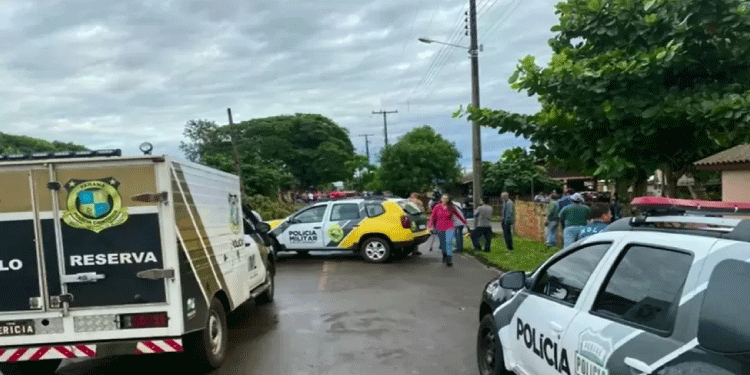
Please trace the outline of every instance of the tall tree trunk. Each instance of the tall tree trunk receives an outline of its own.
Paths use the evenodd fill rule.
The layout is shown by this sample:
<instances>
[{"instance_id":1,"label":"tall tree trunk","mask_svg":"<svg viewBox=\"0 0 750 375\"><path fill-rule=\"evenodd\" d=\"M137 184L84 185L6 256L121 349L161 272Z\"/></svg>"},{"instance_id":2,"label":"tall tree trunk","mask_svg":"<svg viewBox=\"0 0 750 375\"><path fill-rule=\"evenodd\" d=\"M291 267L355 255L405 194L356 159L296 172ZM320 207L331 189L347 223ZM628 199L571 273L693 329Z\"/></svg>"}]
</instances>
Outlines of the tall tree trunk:
<instances>
[{"instance_id":1,"label":"tall tree trunk","mask_svg":"<svg viewBox=\"0 0 750 375\"><path fill-rule=\"evenodd\" d=\"M645 196L647 192L648 184L648 180L646 179L639 179L634 183L633 188L633 196L636 197Z\"/></svg>"}]
</instances>

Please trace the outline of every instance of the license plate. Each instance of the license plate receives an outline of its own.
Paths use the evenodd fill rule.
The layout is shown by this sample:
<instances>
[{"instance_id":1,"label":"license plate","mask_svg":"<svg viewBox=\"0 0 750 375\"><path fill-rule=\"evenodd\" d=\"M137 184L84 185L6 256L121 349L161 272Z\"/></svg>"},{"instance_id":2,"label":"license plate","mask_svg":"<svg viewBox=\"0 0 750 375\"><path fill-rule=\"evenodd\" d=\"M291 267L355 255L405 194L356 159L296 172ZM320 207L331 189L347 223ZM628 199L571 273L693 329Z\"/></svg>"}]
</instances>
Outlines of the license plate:
<instances>
[{"instance_id":1,"label":"license plate","mask_svg":"<svg viewBox=\"0 0 750 375\"><path fill-rule=\"evenodd\" d=\"M418 226L420 227L418 228L421 230L423 230L427 227L423 224Z\"/></svg>"},{"instance_id":2,"label":"license plate","mask_svg":"<svg viewBox=\"0 0 750 375\"><path fill-rule=\"evenodd\" d=\"M34 335L35 331L34 320L19 320L17 321L8 321L0 322L0 337L7 336L30 335Z\"/></svg>"}]
</instances>

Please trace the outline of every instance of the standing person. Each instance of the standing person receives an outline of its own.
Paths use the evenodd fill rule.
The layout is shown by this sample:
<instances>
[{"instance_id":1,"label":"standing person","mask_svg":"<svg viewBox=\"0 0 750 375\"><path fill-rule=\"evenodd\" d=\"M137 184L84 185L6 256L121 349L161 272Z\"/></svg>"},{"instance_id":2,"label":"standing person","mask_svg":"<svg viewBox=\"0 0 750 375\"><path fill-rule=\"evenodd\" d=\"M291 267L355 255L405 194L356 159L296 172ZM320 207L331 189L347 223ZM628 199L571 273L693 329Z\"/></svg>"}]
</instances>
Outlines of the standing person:
<instances>
[{"instance_id":1,"label":"standing person","mask_svg":"<svg viewBox=\"0 0 750 375\"><path fill-rule=\"evenodd\" d=\"M409 199L410 202L414 204L423 212L425 212L425 208L423 203L419 198L419 194L415 192L413 193L412 193Z\"/></svg>"},{"instance_id":2,"label":"standing person","mask_svg":"<svg viewBox=\"0 0 750 375\"><path fill-rule=\"evenodd\" d=\"M552 247L557 246L558 239L559 215L559 209L557 203L559 197L554 191L550 197L550 203L548 204L546 222L546 226L547 242L546 240L547 247Z\"/></svg>"},{"instance_id":3,"label":"standing person","mask_svg":"<svg viewBox=\"0 0 750 375\"><path fill-rule=\"evenodd\" d=\"M612 219L612 216L610 208L608 204L600 202L595 202L592 206L591 210L593 219L585 226L581 229L576 238L578 240L606 230Z\"/></svg>"},{"instance_id":4,"label":"standing person","mask_svg":"<svg viewBox=\"0 0 750 375\"><path fill-rule=\"evenodd\" d=\"M501 198L503 202L503 211L502 226L504 239L508 250L513 250L512 228L515 220L514 209L513 201L509 199L509 194L506 192L501 193Z\"/></svg>"},{"instance_id":5,"label":"standing person","mask_svg":"<svg viewBox=\"0 0 750 375\"><path fill-rule=\"evenodd\" d=\"M573 203L567 206L560 211L559 218L563 226L563 246L566 247L575 242L579 231L586 225L588 220L591 216L591 209L584 204L584 198L578 193L573 194L571 199Z\"/></svg>"},{"instance_id":6,"label":"standing person","mask_svg":"<svg viewBox=\"0 0 750 375\"><path fill-rule=\"evenodd\" d=\"M437 230L440 241L440 247L443 254L443 260L449 268L453 265L452 258L453 253L452 248L452 239L455 232L455 228L453 222L453 217L457 215L458 211L448 195L442 195L441 202L435 205L432 211L429 223L429 228ZM466 225L465 219L461 221Z\"/></svg>"},{"instance_id":7,"label":"standing person","mask_svg":"<svg viewBox=\"0 0 750 375\"><path fill-rule=\"evenodd\" d=\"M474 217L475 229L470 234L473 246L475 251L480 251L480 239L484 238L485 242L484 251L489 253L491 250L492 232L491 219L493 212L492 207L486 204L484 199L480 200L480 205L474 212Z\"/></svg>"},{"instance_id":8,"label":"standing person","mask_svg":"<svg viewBox=\"0 0 750 375\"><path fill-rule=\"evenodd\" d=\"M611 202L610 208L612 216L612 220L618 220L622 217L621 213L621 209L618 194L614 192Z\"/></svg>"},{"instance_id":9,"label":"standing person","mask_svg":"<svg viewBox=\"0 0 750 375\"><path fill-rule=\"evenodd\" d=\"M436 190L435 192L434 190L432 197L428 203L430 210L432 210L436 204L440 203L440 193Z\"/></svg>"},{"instance_id":10,"label":"standing person","mask_svg":"<svg viewBox=\"0 0 750 375\"><path fill-rule=\"evenodd\" d=\"M455 229L455 233L454 236L456 244L455 252L457 253L462 252L464 248L463 243L463 234L464 228L468 228L466 224L467 222L465 218L460 209L457 209L453 217L453 221Z\"/></svg>"},{"instance_id":11,"label":"standing person","mask_svg":"<svg viewBox=\"0 0 750 375\"><path fill-rule=\"evenodd\" d=\"M568 205L572 203L572 195L576 192L572 189L568 189L570 190L567 190L563 197L558 200L558 207L559 211L561 211Z\"/></svg>"}]
</instances>

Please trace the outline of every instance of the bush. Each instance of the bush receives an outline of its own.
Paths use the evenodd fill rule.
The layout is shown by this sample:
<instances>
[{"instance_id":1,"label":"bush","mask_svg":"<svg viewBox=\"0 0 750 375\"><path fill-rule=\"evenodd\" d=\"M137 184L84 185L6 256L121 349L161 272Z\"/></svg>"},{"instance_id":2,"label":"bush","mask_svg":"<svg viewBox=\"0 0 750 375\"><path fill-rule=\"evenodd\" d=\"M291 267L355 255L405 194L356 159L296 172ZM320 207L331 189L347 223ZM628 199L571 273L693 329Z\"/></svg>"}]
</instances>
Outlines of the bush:
<instances>
[{"instance_id":1,"label":"bush","mask_svg":"<svg viewBox=\"0 0 750 375\"><path fill-rule=\"evenodd\" d=\"M285 218L302 207L304 205L282 202L281 202L276 199L261 195L254 195L246 198L246 203L249 203L253 209L259 213L263 219L267 221L272 220Z\"/></svg>"}]
</instances>

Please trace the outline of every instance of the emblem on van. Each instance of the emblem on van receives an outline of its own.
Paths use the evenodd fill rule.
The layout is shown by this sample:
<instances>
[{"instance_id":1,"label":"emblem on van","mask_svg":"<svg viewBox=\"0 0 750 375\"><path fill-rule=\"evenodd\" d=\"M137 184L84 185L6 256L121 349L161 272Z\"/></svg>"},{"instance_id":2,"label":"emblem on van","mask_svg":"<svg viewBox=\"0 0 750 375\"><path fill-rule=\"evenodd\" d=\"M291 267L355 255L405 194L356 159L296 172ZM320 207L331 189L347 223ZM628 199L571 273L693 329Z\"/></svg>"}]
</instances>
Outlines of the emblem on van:
<instances>
[{"instance_id":1,"label":"emblem on van","mask_svg":"<svg viewBox=\"0 0 750 375\"><path fill-rule=\"evenodd\" d=\"M328 236L332 243L339 243L344 237L344 232L342 228L339 224L335 223L328 228L327 233Z\"/></svg>"},{"instance_id":2,"label":"emblem on van","mask_svg":"<svg viewBox=\"0 0 750 375\"><path fill-rule=\"evenodd\" d=\"M238 195L233 194L229 194L229 198L228 199L229 203L230 217L230 227L233 233L238 234L240 233L241 223L241 216L239 204L239 199Z\"/></svg>"},{"instance_id":3,"label":"emblem on van","mask_svg":"<svg viewBox=\"0 0 750 375\"><path fill-rule=\"evenodd\" d=\"M122 200L118 191L120 183L112 177L96 180L80 180L72 179L64 185L68 192L67 203L67 209L63 216L64 222L73 228L87 229L97 233L109 228L123 224L128 218L127 207L122 207Z\"/></svg>"}]
</instances>

